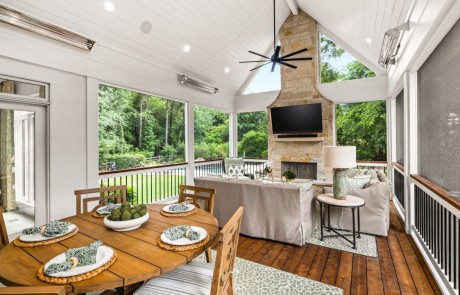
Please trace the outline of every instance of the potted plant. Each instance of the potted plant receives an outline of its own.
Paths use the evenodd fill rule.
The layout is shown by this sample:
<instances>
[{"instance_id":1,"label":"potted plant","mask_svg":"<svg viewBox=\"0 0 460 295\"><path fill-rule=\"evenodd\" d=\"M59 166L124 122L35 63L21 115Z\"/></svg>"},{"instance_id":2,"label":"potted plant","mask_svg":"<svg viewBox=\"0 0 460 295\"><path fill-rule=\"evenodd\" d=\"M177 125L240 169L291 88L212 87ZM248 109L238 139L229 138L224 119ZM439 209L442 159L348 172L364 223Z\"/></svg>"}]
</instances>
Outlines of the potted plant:
<instances>
[{"instance_id":1,"label":"potted plant","mask_svg":"<svg viewBox=\"0 0 460 295\"><path fill-rule=\"evenodd\" d=\"M294 171L288 170L284 172L283 175L288 181L288 182L296 178L296 173Z\"/></svg>"},{"instance_id":2,"label":"potted plant","mask_svg":"<svg viewBox=\"0 0 460 295\"><path fill-rule=\"evenodd\" d=\"M272 168L271 166L267 166L264 168L264 172L267 174L267 178L271 179L273 183L273 179Z\"/></svg>"}]
</instances>

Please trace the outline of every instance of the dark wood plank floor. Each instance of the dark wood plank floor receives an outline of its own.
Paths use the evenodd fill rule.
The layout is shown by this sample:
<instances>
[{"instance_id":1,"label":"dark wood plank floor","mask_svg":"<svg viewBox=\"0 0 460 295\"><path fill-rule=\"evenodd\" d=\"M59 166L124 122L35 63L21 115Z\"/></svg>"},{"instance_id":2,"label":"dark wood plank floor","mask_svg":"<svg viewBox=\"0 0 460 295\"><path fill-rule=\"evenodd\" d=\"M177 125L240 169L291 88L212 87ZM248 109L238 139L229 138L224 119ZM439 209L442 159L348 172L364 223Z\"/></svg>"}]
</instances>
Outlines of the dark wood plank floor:
<instances>
[{"instance_id":1,"label":"dark wood plank floor","mask_svg":"<svg viewBox=\"0 0 460 295\"><path fill-rule=\"evenodd\" d=\"M392 204L390 214L391 223L388 237L377 237L378 257L373 258L310 244L305 245L301 247L267 240L253 238L241 235L239 240L238 257L259 263L342 288L346 294L442 294L411 237L404 233L403 224Z\"/></svg>"}]
</instances>

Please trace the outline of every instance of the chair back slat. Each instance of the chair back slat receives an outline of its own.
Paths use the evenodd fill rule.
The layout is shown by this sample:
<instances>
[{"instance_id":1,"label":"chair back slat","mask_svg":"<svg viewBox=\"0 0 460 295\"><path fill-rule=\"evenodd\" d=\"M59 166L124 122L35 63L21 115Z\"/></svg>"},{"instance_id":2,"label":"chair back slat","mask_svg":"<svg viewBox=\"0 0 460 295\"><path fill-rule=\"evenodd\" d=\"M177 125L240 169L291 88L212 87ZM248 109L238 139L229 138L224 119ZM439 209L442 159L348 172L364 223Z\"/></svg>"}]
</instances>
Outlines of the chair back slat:
<instances>
[{"instance_id":1,"label":"chair back slat","mask_svg":"<svg viewBox=\"0 0 460 295\"><path fill-rule=\"evenodd\" d=\"M9 240L7 232L6 227L5 221L3 215L4 210L3 207L0 206L0 250L4 247L9 244Z\"/></svg>"},{"instance_id":2,"label":"chair back slat","mask_svg":"<svg viewBox=\"0 0 460 295\"><path fill-rule=\"evenodd\" d=\"M208 188L195 186L184 185L180 185L179 190L179 203L189 199L190 203L212 214L213 214L214 205L215 189ZM202 201L204 203L204 207L202 208L198 201Z\"/></svg>"},{"instance_id":3,"label":"chair back slat","mask_svg":"<svg viewBox=\"0 0 460 295\"><path fill-rule=\"evenodd\" d=\"M89 212L88 208L89 203L94 202L98 202L98 204L91 210L94 211L101 207L106 205L108 199L115 199L117 204L120 204L126 202L127 190L127 185L122 185L120 186L114 186L98 188L75 190L76 202L76 210L77 214L83 214ZM98 196L90 196L90 195L98 194Z\"/></svg>"},{"instance_id":4,"label":"chair back slat","mask_svg":"<svg viewBox=\"0 0 460 295\"><path fill-rule=\"evenodd\" d=\"M218 236L218 246L216 259L211 290L211 295L234 294L233 277L233 273L241 224L243 212L243 207L239 207L235 213L221 230Z\"/></svg>"}]
</instances>

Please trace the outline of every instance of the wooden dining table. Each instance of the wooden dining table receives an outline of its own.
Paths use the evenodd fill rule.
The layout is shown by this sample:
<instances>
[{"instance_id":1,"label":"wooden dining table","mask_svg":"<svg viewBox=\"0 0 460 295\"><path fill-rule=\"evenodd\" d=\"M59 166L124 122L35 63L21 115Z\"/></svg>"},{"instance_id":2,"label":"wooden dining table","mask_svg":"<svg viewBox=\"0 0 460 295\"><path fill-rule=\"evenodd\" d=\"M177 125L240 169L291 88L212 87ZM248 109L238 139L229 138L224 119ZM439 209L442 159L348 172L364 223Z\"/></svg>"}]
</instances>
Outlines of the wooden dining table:
<instances>
[{"instance_id":1,"label":"wooden dining table","mask_svg":"<svg viewBox=\"0 0 460 295\"><path fill-rule=\"evenodd\" d=\"M159 213L164 204L149 204L148 209L150 217L139 229L123 232L114 231L103 225L103 218L95 218L89 213L74 216L63 219L76 225L79 230L77 234L60 242L43 246L22 248L10 243L0 251L0 281L8 286L18 285L23 286L39 286L48 284L39 280L36 275L39 268L51 259L69 249L85 246L97 240L101 240L105 245L114 249L118 256L115 262L108 269L89 279L66 285L66 292L74 294L117 288L122 288L126 290L137 283L161 275L189 262L200 254L211 244L219 229L217 219L211 214L199 208L195 214L184 217L165 217ZM158 240L162 232L166 229L178 225L189 225L198 226L206 229L211 239L205 247L187 251L175 252L162 249L158 245Z\"/></svg>"}]
</instances>

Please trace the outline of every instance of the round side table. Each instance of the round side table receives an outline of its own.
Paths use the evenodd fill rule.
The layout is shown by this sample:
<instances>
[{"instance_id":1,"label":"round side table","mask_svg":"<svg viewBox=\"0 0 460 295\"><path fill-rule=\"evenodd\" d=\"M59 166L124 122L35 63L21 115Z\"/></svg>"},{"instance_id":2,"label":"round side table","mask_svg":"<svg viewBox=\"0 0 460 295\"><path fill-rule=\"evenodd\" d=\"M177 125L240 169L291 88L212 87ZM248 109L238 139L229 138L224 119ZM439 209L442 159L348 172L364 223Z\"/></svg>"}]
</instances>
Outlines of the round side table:
<instances>
[{"instance_id":1,"label":"round side table","mask_svg":"<svg viewBox=\"0 0 460 295\"><path fill-rule=\"evenodd\" d=\"M321 194L317 196L317 200L320 206L320 216L321 232L321 236L320 240L322 241L326 238L333 237L340 237L344 239L353 245L352 249L357 249L356 244L356 238L360 238L360 213L359 208L365 205L364 200L358 197L350 195L347 195L345 200L335 199L332 194ZM330 225L330 206L340 207L345 208L350 208L352 211L352 219L353 229L352 234L342 234L337 231L339 229L332 228ZM324 206L326 204L328 212L328 223L325 227L323 215ZM324 227L329 231L333 231L336 235L329 235L325 236L323 233ZM356 234L355 225L355 212L357 209L357 228L358 230ZM347 238L347 236L353 236L353 241Z\"/></svg>"}]
</instances>

